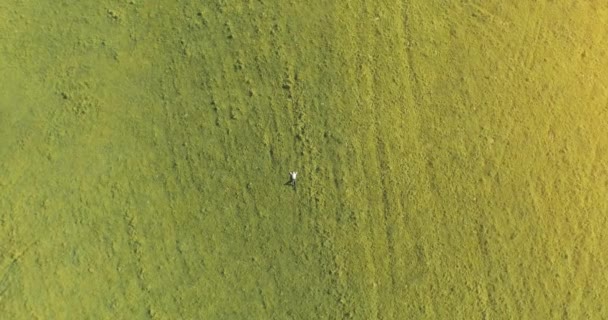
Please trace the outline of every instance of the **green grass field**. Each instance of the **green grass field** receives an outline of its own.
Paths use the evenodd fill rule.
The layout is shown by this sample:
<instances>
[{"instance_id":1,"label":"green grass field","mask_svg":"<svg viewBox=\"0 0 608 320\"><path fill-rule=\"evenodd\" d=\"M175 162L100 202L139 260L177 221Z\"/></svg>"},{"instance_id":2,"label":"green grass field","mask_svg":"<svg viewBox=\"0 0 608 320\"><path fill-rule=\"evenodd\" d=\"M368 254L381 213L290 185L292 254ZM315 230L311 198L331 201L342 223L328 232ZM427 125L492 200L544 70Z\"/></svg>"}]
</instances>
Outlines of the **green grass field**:
<instances>
[{"instance_id":1,"label":"green grass field","mask_svg":"<svg viewBox=\"0 0 608 320\"><path fill-rule=\"evenodd\" d=\"M281 1L277 0L151 1L136 0L67 1L4 0L0 10L0 319L608 319L607 233L608 223L608 76L608 7L603 1L393 1ZM297 191L286 185L289 171L299 171Z\"/></svg>"}]
</instances>

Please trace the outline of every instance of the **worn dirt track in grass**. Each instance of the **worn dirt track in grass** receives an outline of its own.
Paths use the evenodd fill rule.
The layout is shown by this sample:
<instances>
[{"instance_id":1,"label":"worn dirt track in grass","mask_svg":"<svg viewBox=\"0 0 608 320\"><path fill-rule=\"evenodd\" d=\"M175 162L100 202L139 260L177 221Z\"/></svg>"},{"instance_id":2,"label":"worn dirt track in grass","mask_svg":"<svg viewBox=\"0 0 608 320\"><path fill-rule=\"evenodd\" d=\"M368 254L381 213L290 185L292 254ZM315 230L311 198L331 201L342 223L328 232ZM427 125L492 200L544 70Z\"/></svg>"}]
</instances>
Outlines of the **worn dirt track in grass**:
<instances>
[{"instance_id":1,"label":"worn dirt track in grass","mask_svg":"<svg viewBox=\"0 0 608 320\"><path fill-rule=\"evenodd\" d=\"M498 1L466 1L450 4L439 1L288 2L284 1L157 1L39 2L10 0L0 5L0 244L0 312L6 319L476 319L608 318L607 256L601 245L606 242L608 174L607 168L608 64L605 60L608 7L600 2L541 1L533 4L508 4ZM284 185L291 170L299 171L297 192Z\"/></svg>"}]
</instances>

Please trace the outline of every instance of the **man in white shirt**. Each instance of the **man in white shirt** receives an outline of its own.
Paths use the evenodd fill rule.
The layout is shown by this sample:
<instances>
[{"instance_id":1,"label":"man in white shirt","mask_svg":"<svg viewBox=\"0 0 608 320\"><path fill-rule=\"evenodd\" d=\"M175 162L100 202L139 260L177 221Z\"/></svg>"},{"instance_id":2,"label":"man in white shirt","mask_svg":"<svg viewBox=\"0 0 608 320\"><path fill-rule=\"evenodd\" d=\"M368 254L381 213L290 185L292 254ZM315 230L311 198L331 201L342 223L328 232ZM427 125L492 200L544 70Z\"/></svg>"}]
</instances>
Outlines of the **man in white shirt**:
<instances>
[{"instance_id":1,"label":"man in white shirt","mask_svg":"<svg viewBox=\"0 0 608 320\"><path fill-rule=\"evenodd\" d=\"M289 172L290 178L289 182L287 184L291 185L294 189L295 191L296 189L296 182L297 172Z\"/></svg>"}]
</instances>

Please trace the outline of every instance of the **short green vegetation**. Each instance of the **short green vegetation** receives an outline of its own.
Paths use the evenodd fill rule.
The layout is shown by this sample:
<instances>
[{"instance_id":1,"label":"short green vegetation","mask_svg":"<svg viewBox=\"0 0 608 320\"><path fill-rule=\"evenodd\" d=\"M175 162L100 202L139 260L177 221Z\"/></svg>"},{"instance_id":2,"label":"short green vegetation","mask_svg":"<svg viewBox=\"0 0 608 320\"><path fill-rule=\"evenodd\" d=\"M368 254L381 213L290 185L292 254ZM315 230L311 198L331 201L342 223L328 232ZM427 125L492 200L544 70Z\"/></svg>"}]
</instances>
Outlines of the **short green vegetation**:
<instances>
[{"instance_id":1,"label":"short green vegetation","mask_svg":"<svg viewBox=\"0 0 608 320\"><path fill-rule=\"evenodd\" d=\"M208 1L144 0L59 1L3 0L0 7L0 319L608 319L607 237L608 220L608 110L607 9L597 1L348 1L216 0ZM288 184L290 171L297 171L297 191Z\"/></svg>"}]
</instances>

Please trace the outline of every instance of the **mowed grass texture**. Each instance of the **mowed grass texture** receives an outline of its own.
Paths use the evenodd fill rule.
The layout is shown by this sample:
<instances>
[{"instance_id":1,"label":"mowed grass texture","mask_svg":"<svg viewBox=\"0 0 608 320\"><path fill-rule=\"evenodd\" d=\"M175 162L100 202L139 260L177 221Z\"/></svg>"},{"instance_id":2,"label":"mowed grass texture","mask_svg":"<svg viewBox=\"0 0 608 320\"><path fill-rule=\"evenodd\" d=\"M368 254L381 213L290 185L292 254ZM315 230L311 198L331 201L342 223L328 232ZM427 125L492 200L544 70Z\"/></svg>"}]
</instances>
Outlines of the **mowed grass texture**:
<instances>
[{"instance_id":1,"label":"mowed grass texture","mask_svg":"<svg viewBox=\"0 0 608 320\"><path fill-rule=\"evenodd\" d=\"M608 6L600 1L547 1L512 3L501 1L119 1L6 1L0 5L0 314L7 319L596 319L608 318L608 254L601 247L607 242L608 66L606 59ZM297 191L286 185L289 171L298 171Z\"/></svg>"}]
</instances>

